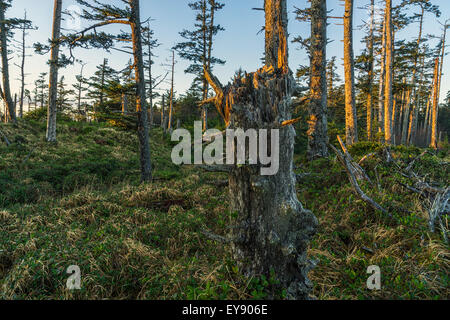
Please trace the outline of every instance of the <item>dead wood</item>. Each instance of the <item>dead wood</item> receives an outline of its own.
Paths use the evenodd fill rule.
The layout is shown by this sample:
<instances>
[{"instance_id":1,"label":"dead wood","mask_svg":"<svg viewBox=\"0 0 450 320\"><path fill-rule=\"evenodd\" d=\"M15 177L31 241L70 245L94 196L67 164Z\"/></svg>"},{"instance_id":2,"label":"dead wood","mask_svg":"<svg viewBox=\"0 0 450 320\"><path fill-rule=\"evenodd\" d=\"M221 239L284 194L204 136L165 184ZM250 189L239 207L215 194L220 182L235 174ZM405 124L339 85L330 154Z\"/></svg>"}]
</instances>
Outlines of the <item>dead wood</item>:
<instances>
[{"instance_id":1,"label":"dead wood","mask_svg":"<svg viewBox=\"0 0 450 320\"><path fill-rule=\"evenodd\" d=\"M368 196L363 192L358 183L355 173L355 169L349 161L345 156L345 155L332 145L330 144L330 148L335 152L338 158L346 170L347 174L352 185L357 195L364 201L371 205L375 209L381 211L386 214L390 217L392 217L392 215L388 213L388 211Z\"/></svg>"},{"instance_id":2,"label":"dead wood","mask_svg":"<svg viewBox=\"0 0 450 320\"><path fill-rule=\"evenodd\" d=\"M11 143L10 142L5 134L1 131L0 130L0 134L3 138L7 146L10 146Z\"/></svg>"}]
</instances>

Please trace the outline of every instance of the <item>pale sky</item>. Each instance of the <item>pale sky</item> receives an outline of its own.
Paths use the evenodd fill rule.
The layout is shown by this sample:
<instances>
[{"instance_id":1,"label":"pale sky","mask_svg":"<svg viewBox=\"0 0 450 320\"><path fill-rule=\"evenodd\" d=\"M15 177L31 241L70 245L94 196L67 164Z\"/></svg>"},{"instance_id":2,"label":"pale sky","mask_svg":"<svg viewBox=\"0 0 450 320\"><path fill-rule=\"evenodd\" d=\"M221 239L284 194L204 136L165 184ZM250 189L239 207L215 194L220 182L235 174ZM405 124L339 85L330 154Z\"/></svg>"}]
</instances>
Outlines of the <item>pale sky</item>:
<instances>
[{"instance_id":1,"label":"pale sky","mask_svg":"<svg viewBox=\"0 0 450 320\"><path fill-rule=\"evenodd\" d=\"M264 24L264 12L252 10L253 7L263 7L263 0L222 0L226 5L217 15L216 19L226 30L217 36L214 47L214 55L227 61L224 66L216 66L214 72L223 83L228 82L240 66L247 71L253 71L261 66L261 58L264 46L264 33L258 33ZM161 65L168 63L171 47L182 39L178 33L185 28L191 28L194 23L194 14L187 5L191 1L185 0L141 0L142 21L151 16L155 36L162 44L156 51L154 74L165 74L167 68ZM53 0L13 0L13 7L7 11L7 17L22 17L26 8L28 17L39 29L31 32L27 39L29 46L36 42L46 42L51 34L53 7ZM88 63L84 72L84 76L91 76L104 57L108 58L112 67L121 70L132 56L114 51L110 53L100 50L89 50L79 49L75 51L76 57ZM34 87L34 82L41 72L48 72L49 55L38 56L31 47L27 53L33 55L26 60L27 87L31 92ZM341 40L343 36L343 27L335 24L335 20L330 20L331 24L328 28L328 36L332 41L328 46L328 57L337 56L340 64L338 72L342 74L343 68L342 63L343 45ZM290 39L298 35L309 36L310 24L296 21L293 13L294 7L304 8L309 6L308 0L288 0L290 18L289 25ZM357 28L363 21L368 19L368 11L362 7L368 4L370 0L355 0L355 31L354 35L355 55L359 54L364 46L361 42L364 33ZM175 87L178 94L183 94L189 86L194 76L184 74L184 70L189 63L178 57L175 75ZM294 70L300 65L308 65L309 61L306 52L300 49L297 44L290 44L290 66ZM19 68L12 64L18 62L16 52L9 56L13 58L10 66L12 93L19 93ZM429 14L425 17L424 34L441 35L441 27L436 18ZM449 73L450 57L447 57L444 66L444 74L441 93L441 101L450 89ZM64 75L67 83L73 83L81 65L76 64L60 71L59 76ZM440 6L442 14L440 22L450 19L450 0L434 0L433 3ZM339 0L328 0L327 4L332 16L342 16L344 9ZM418 22L395 36L398 38L416 39L418 34ZM64 10L77 2L73 0L63 0ZM163 84L161 88L168 88L169 84ZM82 21L82 27L87 27L86 23ZM447 43L450 43L450 34L447 38ZM394 0L394 5L401 1ZM63 28L68 25L64 21ZM111 26L104 29L111 30ZM437 39L432 45L437 44Z\"/></svg>"}]
</instances>

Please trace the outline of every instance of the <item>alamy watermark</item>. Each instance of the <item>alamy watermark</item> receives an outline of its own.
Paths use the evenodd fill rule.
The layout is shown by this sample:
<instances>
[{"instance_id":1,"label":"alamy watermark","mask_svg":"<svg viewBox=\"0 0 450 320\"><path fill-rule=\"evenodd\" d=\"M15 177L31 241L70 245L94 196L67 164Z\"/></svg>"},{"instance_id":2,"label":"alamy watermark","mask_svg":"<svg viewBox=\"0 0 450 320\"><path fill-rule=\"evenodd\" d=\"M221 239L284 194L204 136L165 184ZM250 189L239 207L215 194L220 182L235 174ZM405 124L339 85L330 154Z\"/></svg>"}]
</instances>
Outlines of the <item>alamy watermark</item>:
<instances>
[{"instance_id":1,"label":"alamy watermark","mask_svg":"<svg viewBox=\"0 0 450 320\"><path fill-rule=\"evenodd\" d=\"M372 275L368 277L366 284L368 289L371 290L381 290L381 270L379 266L375 265L372 265L367 268L367 273Z\"/></svg>"},{"instance_id":2,"label":"alamy watermark","mask_svg":"<svg viewBox=\"0 0 450 320\"><path fill-rule=\"evenodd\" d=\"M71 274L69 278L67 279L66 284L67 289L72 290L80 290L81 288L81 271L79 266L75 265L72 265L67 268L66 272L67 274Z\"/></svg>"},{"instance_id":3,"label":"alamy watermark","mask_svg":"<svg viewBox=\"0 0 450 320\"><path fill-rule=\"evenodd\" d=\"M208 129L203 136L202 131L202 122L197 120L194 124L194 142L192 143L191 133L185 129L178 129L174 130L171 137L172 141L177 141L181 142L173 148L171 156L173 163L179 165L183 164L208 165L236 165L261 165L260 174L264 176L275 175L279 169L279 129L248 129L244 131L243 129L227 129L224 134L220 131L216 129ZM212 142L203 149L203 137L211 137ZM192 160L192 145L194 146L193 155ZM270 140L270 150L267 148ZM225 155L224 152L224 142L225 144Z\"/></svg>"}]
</instances>

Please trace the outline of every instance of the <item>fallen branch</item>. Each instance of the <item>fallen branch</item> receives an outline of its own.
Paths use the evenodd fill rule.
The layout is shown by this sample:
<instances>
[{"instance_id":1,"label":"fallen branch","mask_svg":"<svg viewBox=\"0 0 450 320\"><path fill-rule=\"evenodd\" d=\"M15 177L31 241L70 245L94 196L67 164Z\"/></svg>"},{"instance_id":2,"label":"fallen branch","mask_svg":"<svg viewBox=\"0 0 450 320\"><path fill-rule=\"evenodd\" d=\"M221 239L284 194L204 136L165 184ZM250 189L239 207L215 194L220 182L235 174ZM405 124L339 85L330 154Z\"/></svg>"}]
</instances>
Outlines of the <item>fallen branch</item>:
<instances>
[{"instance_id":1,"label":"fallen branch","mask_svg":"<svg viewBox=\"0 0 450 320\"><path fill-rule=\"evenodd\" d=\"M10 142L6 136L1 130L0 133L2 136L7 146L10 146L11 143Z\"/></svg>"},{"instance_id":2,"label":"fallen branch","mask_svg":"<svg viewBox=\"0 0 450 320\"><path fill-rule=\"evenodd\" d=\"M377 152L373 152L371 153L370 153L366 155L362 158L361 159L358 163L360 165L364 162L371 157L372 157L377 154L375 153Z\"/></svg>"},{"instance_id":3,"label":"fallen branch","mask_svg":"<svg viewBox=\"0 0 450 320\"><path fill-rule=\"evenodd\" d=\"M450 199L450 188L447 188L444 192L437 194L429 211L429 223L430 231L434 233L435 229L436 222L438 222L442 232L445 243L448 244L447 231L442 221L442 216L449 213L450 211L449 203Z\"/></svg>"},{"instance_id":4,"label":"fallen branch","mask_svg":"<svg viewBox=\"0 0 450 320\"><path fill-rule=\"evenodd\" d=\"M417 160L425 155L428 151L426 150L419 155L414 158L408 165L405 169L405 171L409 172L410 171L411 171L413 166Z\"/></svg>"},{"instance_id":5,"label":"fallen branch","mask_svg":"<svg viewBox=\"0 0 450 320\"><path fill-rule=\"evenodd\" d=\"M330 148L335 152L338 158L345 168L350 181L357 195L364 201L371 205L375 209L381 211L386 214L390 217L392 217L392 215L388 213L388 211L381 206L376 202L365 194L360 187L358 183L355 175L354 170L346 157L340 151L330 144Z\"/></svg>"},{"instance_id":6,"label":"fallen branch","mask_svg":"<svg viewBox=\"0 0 450 320\"><path fill-rule=\"evenodd\" d=\"M344 165L348 168L358 181L359 180L365 180L372 184L372 182L362 167L354 161L352 157L348 151L343 141L339 135L338 134L337 138L344 153L343 154L341 153L343 160L345 163Z\"/></svg>"}]
</instances>

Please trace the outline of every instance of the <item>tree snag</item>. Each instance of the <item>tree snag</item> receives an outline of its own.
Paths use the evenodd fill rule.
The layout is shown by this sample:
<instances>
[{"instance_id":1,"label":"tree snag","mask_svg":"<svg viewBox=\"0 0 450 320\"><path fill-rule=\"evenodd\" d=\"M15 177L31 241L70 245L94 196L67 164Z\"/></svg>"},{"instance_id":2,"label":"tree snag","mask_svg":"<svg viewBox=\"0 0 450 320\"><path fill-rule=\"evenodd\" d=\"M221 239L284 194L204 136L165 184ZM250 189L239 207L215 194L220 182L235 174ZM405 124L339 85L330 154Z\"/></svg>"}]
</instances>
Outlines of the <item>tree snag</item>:
<instances>
[{"instance_id":1,"label":"tree snag","mask_svg":"<svg viewBox=\"0 0 450 320\"><path fill-rule=\"evenodd\" d=\"M229 174L229 185L231 204L231 210L237 214L236 225L231 230L231 249L240 271L248 277L263 275L268 276L275 276L279 284L273 287L268 298L276 298L278 290L285 289L288 299L308 299L312 286L307 275L313 264L307 259L307 248L310 240L315 232L317 221L313 214L304 208L297 198L295 186L296 178L293 169L293 160L295 129L290 125L281 125L286 121L290 120L292 104L291 95L295 88L295 81L288 65L287 52L287 15L286 0L265 0L266 22L266 65L255 72L236 77L233 82L224 87L205 69L205 76L216 94L213 102L230 129L268 129L279 129L279 172L269 177L260 175L261 165L233 165ZM269 135L269 140L275 139L274 135ZM269 150L272 141L267 141Z\"/></svg>"},{"instance_id":2,"label":"tree snag","mask_svg":"<svg viewBox=\"0 0 450 320\"><path fill-rule=\"evenodd\" d=\"M54 0L53 27L52 35L51 56L50 62L49 85L49 101L47 115L47 127L46 138L48 142L56 142L56 132L57 110L57 95L58 75L59 41L61 30L62 8L62 0Z\"/></svg>"}]
</instances>

